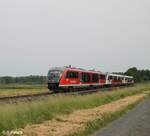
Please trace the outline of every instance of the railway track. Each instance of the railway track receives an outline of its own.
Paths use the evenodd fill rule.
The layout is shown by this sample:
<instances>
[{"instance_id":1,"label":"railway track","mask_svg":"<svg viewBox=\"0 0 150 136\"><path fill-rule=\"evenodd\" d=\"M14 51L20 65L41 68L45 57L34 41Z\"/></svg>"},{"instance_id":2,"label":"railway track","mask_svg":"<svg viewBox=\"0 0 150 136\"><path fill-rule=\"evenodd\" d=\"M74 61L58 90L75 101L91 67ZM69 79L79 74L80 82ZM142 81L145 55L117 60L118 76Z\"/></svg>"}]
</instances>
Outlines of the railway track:
<instances>
[{"instance_id":1,"label":"railway track","mask_svg":"<svg viewBox=\"0 0 150 136\"><path fill-rule=\"evenodd\" d=\"M23 101L28 101L26 100L30 101L34 100L33 99L42 97L51 95L52 93L53 92L49 92L45 93L41 93L33 94L25 95L11 96L0 97L0 102L8 102L8 103L12 102Z\"/></svg>"},{"instance_id":2,"label":"railway track","mask_svg":"<svg viewBox=\"0 0 150 136\"><path fill-rule=\"evenodd\" d=\"M14 103L22 101L32 101L43 97L44 98L50 96L65 95L83 95L87 94L96 93L102 91L109 91L114 89L118 89L123 88L130 87L132 86L120 86L122 87L117 87L105 88L101 88L88 90L84 90L75 92L70 92L56 93L50 92L42 93L32 94L26 95L10 96L0 97L0 102L10 103Z\"/></svg>"}]
</instances>

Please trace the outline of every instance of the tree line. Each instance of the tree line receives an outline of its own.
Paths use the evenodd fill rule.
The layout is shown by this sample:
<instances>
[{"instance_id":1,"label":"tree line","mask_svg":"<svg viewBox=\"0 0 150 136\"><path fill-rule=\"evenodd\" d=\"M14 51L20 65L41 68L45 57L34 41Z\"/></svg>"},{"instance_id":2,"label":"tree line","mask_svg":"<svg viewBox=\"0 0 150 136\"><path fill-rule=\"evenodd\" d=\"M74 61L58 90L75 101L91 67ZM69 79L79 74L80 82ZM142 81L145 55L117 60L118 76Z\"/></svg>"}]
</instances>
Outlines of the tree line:
<instances>
[{"instance_id":1,"label":"tree line","mask_svg":"<svg viewBox=\"0 0 150 136\"><path fill-rule=\"evenodd\" d=\"M150 81L150 70L146 69L147 70L139 70L135 67L131 68L129 68L125 73L126 75L133 76L135 80L135 82L139 82Z\"/></svg>"},{"instance_id":2,"label":"tree line","mask_svg":"<svg viewBox=\"0 0 150 136\"><path fill-rule=\"evenodd\" d=\"M131 67L133 68L129 68L126 72L112 72L115 74L125 75L129 76L133 76L135 81L135 82L139 82L150 81L150 70L147 69L143 70L145 69L141 70L140 70L135 67Z\"/></svg>"},{"instance_id":3,"label":"tree line","mask_svg":"<svg viewBox=\"0 0 150 136\"><path fill-rule=\"evenodd\" d=\"M46 78L47 80L46 76L31 76L33 75L29 76L17 77L6 76L4 77L0 77L0 84L42 84L46 83Z\"/></svg>"},{"instance_id":4,"label":"tree line","mask_svg":"<svg viewBox=\"0 0 150 136\"><path fill-rule=\"evenodd\" d=\"M7 76L4 77L0 77L0 84L45 84L47 81L47 77L45 76L36 76L30 75L32 76L15 77ZM139 70L135 67L131 68L130 68L125 72L126 73L122 72L116 74L121 74L126 75L133 76L135 80L135 82L141 82L150 80L150 70L146 69L147 70Z\"/></svg>"}]
</instances>

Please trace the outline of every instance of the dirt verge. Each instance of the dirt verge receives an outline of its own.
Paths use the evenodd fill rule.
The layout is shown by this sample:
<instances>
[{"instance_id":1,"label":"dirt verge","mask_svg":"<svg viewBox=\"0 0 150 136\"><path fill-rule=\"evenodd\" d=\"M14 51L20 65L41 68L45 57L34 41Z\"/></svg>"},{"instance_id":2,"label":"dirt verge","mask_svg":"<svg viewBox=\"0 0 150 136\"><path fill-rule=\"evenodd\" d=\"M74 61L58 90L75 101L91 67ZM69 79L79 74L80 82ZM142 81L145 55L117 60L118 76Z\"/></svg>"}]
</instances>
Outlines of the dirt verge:
<instances>
[{"instance_id":1,"label":"dirt verge","mask_svg":"<svg viewBox=\"0 0 150 136\"><path fill-rule=\"evenodd\" d=\"M104 105L93 108L81 110L76 111L68 115L63 115L59 116L54 119L49 121L45 121L44 123L40 124L27 125L22 131L24 132L23 136L63 136L70 134L77 131L82 130L85 128L85 124L88 122L102 117L103 114L109 113L113 113L121 110L125 108L129 105L134 103L142 99L147 95L145 94L137 94L139 95L129 96L127 97Z\"/></svg>"}]
</instances>

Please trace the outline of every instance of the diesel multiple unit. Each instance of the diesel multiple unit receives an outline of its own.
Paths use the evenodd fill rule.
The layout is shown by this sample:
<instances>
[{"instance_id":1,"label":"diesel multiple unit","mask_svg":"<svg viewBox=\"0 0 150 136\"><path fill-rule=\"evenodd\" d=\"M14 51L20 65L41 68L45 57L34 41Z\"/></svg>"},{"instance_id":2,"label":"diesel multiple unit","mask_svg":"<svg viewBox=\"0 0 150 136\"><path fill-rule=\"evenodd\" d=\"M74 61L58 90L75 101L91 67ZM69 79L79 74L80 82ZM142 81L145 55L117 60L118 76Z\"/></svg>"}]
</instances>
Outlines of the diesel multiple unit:
<instances>
[{"instance_id":1,"label":"diesel multiple unit","mask_svg":"<svg viewBox=\"0 0 150 136\"><path fill-rule=\"evenodd\" d=\"M88 89L105 87L118 86L129 85L134 84L134 78L131 76L122 75L109 73L105 73L98 71L90 70L86 70L77 68L65 67L58 67L54 68L51 68L48 72L48 86L49 90L57 91L62 90L72 90L76 89L77 90L84 89Z\"/></svg>"}]
</instances>

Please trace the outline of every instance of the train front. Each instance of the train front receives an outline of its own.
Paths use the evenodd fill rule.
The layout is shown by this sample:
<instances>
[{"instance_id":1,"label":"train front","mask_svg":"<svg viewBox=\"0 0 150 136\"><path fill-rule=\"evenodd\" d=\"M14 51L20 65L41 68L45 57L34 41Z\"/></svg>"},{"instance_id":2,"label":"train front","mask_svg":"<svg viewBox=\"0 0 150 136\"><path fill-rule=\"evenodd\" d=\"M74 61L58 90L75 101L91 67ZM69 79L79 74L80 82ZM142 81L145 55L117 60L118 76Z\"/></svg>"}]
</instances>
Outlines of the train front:
<instances>
[{"instance_id":1,"label":"train front","mask_svg":"<svg viewBox=\"0 0 150 136\"><path fill-rule=\"evenodd\" d=\"M48 79L48 89L51 90L55 91L59 89L59 84L62 74L64 70L63 68L53 68L49 70L48 73L47 77Z\"/></svg>"}]
</instances>

